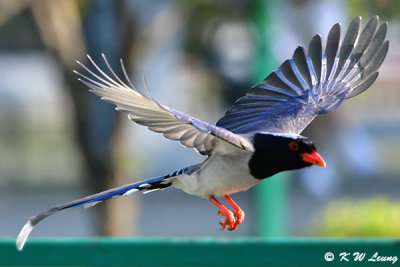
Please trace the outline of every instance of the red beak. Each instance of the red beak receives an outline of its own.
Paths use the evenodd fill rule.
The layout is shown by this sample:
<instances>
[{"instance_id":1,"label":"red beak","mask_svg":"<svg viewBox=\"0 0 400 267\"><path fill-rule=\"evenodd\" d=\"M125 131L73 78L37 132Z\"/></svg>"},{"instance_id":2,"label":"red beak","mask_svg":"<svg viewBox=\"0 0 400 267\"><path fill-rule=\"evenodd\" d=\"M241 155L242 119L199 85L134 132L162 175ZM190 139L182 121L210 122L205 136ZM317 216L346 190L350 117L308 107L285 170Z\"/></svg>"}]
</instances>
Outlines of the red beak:
<instances>
[{"instance_id":1,"label":"red beak","mask_svg":"<svg viewBox=\"0 0 400 267\"><path fill-rule=\"evenodd\" d=\"M299 154L302 156L303 161L316 165L323 167L326 167L326 164L322 157L314 150L310 153Z\"/></svg>"}]
</instances>

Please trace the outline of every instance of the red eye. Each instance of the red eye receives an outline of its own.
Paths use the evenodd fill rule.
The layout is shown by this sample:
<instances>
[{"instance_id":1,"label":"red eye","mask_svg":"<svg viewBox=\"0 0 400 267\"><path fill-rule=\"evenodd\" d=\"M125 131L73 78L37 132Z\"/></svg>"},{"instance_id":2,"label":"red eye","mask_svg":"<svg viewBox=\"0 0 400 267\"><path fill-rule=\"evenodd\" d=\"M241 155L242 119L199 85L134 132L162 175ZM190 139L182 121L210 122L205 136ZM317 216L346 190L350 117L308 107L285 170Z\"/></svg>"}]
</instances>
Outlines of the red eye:
<instances>
[{"instance_id":1,"label":"red eye","mask_svg":"<svg viewBox=\"0 0 400 267\"><path fill-rule=\"evenodd\" d=\"M299 144L297 142L293 141L289 143L289 147L293 152L294 150L294 152L299 150Z\"/></svg>"}]
</instances>

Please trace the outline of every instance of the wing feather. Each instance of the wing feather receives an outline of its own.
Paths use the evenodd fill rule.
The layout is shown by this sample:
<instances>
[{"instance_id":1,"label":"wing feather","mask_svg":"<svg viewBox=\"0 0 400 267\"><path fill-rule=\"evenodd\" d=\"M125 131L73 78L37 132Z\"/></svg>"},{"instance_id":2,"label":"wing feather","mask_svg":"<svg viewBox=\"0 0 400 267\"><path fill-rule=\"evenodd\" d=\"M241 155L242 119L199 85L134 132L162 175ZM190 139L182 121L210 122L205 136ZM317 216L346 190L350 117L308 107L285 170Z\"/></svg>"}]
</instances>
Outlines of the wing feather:
<instances>
[{"instance_id":1,"label":"wing feather","mask_svg":"<svg viewBox=\"0 0 400 267\"><path fill-rule=\"evenodd\" d=\"M342 70L344 65L347 61L351 53L358 38L360 29L361 21L361 17L357 17L352 20L352 21L347 31L341 46L339 54L337 70L334 76L334 79L336 79Z\"/></svg>"},{"instance_id":2,"label":"wing feather","mask_svg":"<svg viewBox=\"0 0 400 267\"><path fill-rule=\"evenodd\" d=\"M374 35L375 34L378 23L379 20L377 16L374 16L374 17L370 19L365 27L362 32L355 47L353 52L350 56L350 63L346 71L343 76L343 77L347 77L348 74L353 70L355 70L354 66L360 59L363 55L365 51L369 46Z\"/></svg>"},{"instance_id":3,"label":"wing feather","mask_svg":"<svg viewBox=\"0 0 400 267\"><path fill-rule=\"evenodd\" d=\"M127 81L126 83L119 78L113 70L104 55L102 55L105 64L113 78L108 75L88 56L89 61L97 72L96 73L78 61L78 64L88 73L90 77L74 71L80 76L79 80L89 87L94 94L99 95L102 99L115 105L117 110L128 113L128 118L137 123L148 127L150 130L161 133L167 138L173 140L178 140L182 145L196 149L199 153L206 154L210 153L218 140L222 140L243 149L253 151L251 143L244 137L233 133L227 130L200 120L168 107L162 105L140 93L132 84L126 74L126 71L121 60L121 67Z\"/></svg>"},{"instance_id":4,"label":"wing feather","mask_svg":"<svg viewBox=\"0 0 400 267\"><path fill-rule=\"evenodd\" d=\"M280 66L278 70L283 74L288 81L295 85L296 93L299 95L303 94L303 90L304 90L303 84L299 81L298 76L293 69L294 63L292 59L288 59Z\"/></svg>"},{"instance_id":5,"label":"wing feather","mask_svg":"<svg viewBox=\"0 0 400 267\"><path fill-rule=\"evenodd\" d=\"M299 71L301 77L305 83L305 87L303 88L309 88L313 85L310 70L308 64L307 59L304 48L300 46L294 51L293 58L295 64Z\"/></svg>"},{"instance_id":6,"label":"wing feather","mask_svg":"<svg viewBox=\"0 0 400 267\"><path fill-rule=\"evenodd\" d=\"M322 59L322 47L321 36L319 35L315 35L311 41L309 45L308 52L309 57L311 58L312 64L313 65L317 81L318 82L322 81L321 80Z\"/></svg>"},{"instance_id":7,"label":"wing feather","mask_svg":"<svg viewBox=\"0 0 400 267\"><path fill-rule=\"evenodd\" d=\"M375 55L378 50L381 46L385 39L387 31L387 23L383 23L378 29L371 43L366 50L363 56L359 61L360 69L363 69L371 60Z\"/></svg>"},{"instance_id":8,"label":"wing feather","mask_svg":"<svg viewBox=\"0 0 400 267\"><path fill-rule=\"evenodd\" d=\"M324 81L328 80L330 76L333 66L334 68L334 63L336 62L336 58L340 40L340 31L341 33L340 25L341 24L337 23L331 29L328 35L327 45L325 50L326 66L326 74L324 78Z\"/></svg>"},{"instance_id":9,"label":"wing feather","mask_svg":"<svg viewBox=\"0 0 400 267\"><path fill-rule=\"evenodd\" d=\"M338 107L345 99L353 97L368 89L376 79L378 75L377 71L384 60L388 50L389 42L385 40L387 29L387 23L383 23L378 27L378 16L373 16L361 32L361 17L354 18L349 26L342 43L340 43L341 27L337 22L330 30L324 54L320 35L314 35L308 47L308 55L300 45L294 52L293 58L287 60L275 71L269 75L262 83L251 88L247 94L236 102L217 123L217 126L225 128L235 133L244 134L260 131L270 131L300 134L307 125L319 114L330 112Z\"/></svg>"}]
</instances>

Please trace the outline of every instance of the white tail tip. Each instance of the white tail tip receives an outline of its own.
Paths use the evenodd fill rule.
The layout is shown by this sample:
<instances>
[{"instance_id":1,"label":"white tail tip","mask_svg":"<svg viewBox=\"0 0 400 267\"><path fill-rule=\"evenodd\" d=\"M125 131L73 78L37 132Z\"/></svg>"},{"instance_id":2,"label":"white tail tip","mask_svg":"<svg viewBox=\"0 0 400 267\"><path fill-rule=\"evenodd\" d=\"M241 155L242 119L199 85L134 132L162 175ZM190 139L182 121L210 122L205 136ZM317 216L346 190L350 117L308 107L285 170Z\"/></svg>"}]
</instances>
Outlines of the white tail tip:
<instances>
[{"instance_id":1,"label":"white tail tip","mask_svg":"<svg viewBox=\"0 0 400 267\"><path fill-rule=\"evenodd\" d=\"M34 227L29 220L23 227L20 232L17 238L16 242L16 246L19 251L21 251L22 250L27 239L29 235L33 229Z\"/></svg>"}]
</instances>

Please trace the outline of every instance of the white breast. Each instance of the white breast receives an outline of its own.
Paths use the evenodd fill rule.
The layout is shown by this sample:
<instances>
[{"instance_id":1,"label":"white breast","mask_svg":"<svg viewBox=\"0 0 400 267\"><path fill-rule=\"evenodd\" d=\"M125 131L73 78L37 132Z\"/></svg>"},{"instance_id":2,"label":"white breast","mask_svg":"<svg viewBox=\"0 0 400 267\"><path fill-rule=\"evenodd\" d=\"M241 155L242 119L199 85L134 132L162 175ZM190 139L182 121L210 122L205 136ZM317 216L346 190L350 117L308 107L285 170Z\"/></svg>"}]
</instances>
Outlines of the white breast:
<instances>
[{"instance_id":1,"label":"white breast","mask_svg":"<svg viewBox=\"0 0 400 267\"><path fill-rule=\"evenodd\" d=\"M202 164L203 165L199 171L193 174L179 176L175 181L173 185L189 194L196 195L206 198L208 198L212 195L219 196L227 195L246 190L259 183L261 180L256 179L250 175L248 164L252 153L222 142L214 148L214 154Z\"/></svg>"}]
</instances>

